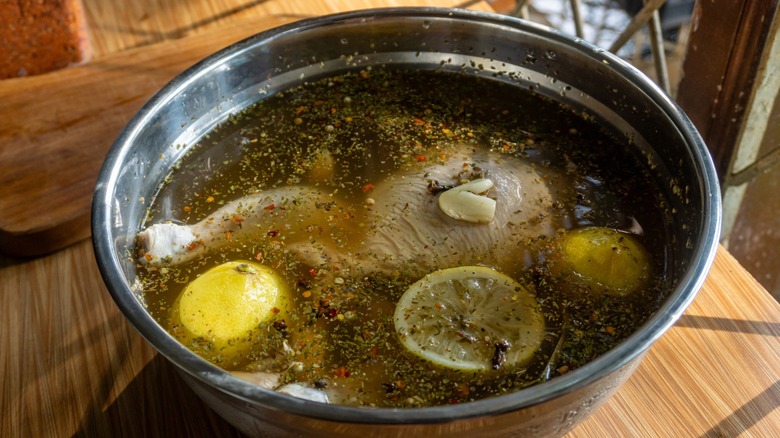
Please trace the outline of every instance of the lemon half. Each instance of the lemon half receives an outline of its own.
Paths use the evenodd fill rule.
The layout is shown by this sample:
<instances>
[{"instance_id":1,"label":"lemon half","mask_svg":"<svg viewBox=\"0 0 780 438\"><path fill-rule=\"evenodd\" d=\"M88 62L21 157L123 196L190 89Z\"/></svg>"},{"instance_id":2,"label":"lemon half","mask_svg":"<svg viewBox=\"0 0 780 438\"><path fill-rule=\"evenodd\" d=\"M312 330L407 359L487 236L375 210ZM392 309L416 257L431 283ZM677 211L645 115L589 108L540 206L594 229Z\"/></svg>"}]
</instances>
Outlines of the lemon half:
<instances>
[{"instance_id":1,"label":"lemon half","mask_svg":"<svg viewBox=\"0 0 780 438\"><path fill-rule=\"evenodd\" d=\"M222 264L210 269L188 284L172 308L174 326L180 329L174 331L178 338L192 348L197 344L197 352L208 359L216 362L240 360L255 340L257 328L263 323L281 318L286 313L289 297L289 293L284 282L271 267L248 261L234 261Z\"/></svg>"},{"instance_id":2,"label":"lemon half","mask_svg":"<svg viewBox=\"0 0 780 438\"><path fill-rule=\"evenodd\" d=\"M507 366L524 363L532 357L540 346L545 333L544 319L538 301L527 289L513 279L490 268L481 266L466 266L435 271L413 284L403 295L397 304L394 316L394 323L401 342L407 349L422 358L444 367L466 371L482 371L496 368L497 349L502 348L501 356L502 366Z\"/></svg>"},{"instance_id":3,"label":"lemon half","mask_svg":"<svg viewBox=\"0 0 780 438\"><path fill-rule=\"evenodd\" d=\"M567 232L561 243L561 252L562 270L574 274L572 280L589 288L592 292L620 296L629 294L646 285L650 276L650 257L642 244L629 234L608 228L588 227Z\"/></svg>"}]
</instances>

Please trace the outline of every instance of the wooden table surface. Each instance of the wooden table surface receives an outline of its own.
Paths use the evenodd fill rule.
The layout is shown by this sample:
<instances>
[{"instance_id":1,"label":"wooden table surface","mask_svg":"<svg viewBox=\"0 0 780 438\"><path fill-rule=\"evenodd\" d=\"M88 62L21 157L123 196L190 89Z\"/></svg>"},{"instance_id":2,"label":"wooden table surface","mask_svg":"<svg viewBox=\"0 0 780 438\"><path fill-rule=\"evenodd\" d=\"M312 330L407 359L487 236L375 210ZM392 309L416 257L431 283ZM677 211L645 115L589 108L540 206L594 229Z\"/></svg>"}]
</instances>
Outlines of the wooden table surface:
<instances>
[{"instance_id":1,"label":"wooden table surface","mask_svg":"<svg viewBox=\"0 0 780 438\"><path fill-rule=\"evenodd\" d=\"M34 259L14 259L0 256L0 436L205 436L239 436L238 432L210 410L183 384L175 370L130 327L114 304L101 281L89 240L84 240L55 253ZM689 437L752 436L761 437L780 436L780 305L721 247L709 276L697 298L676 325L653 346L634 375L601 409L570 433L570 437L658 436ZM281 0L182 2L175 0L148 0L129 2L84 0L92 35L95 61L121 50L167 43L162 40L197 34L257 19L265 25L308 16L375 6L425 5L456 6L456 1L331 0L327 1ZM470 7L487 10L489 5L477 2Z\"/></svg>"}]
</instances>

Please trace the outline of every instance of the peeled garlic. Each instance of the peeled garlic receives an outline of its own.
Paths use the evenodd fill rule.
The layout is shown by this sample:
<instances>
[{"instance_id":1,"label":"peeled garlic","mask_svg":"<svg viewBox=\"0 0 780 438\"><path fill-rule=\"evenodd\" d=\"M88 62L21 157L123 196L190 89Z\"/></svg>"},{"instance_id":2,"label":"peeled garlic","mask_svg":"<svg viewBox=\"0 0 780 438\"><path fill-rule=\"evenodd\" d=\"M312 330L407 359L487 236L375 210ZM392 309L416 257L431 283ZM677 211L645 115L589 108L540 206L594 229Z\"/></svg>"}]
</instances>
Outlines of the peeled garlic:
<instances>
[{"instance_id":1,"label":"peeled garlic","mask_svg":"<svg viewBox=\"0 0 780 438\"><path fill-rule=\"evenodd\" d=\"M450 217L454 219L472 223L489 223L495 215L496 201L482 194L492 188L494 184L492 180L488 179L477 179L445 191L439 196L438 203L440 209Z\"/></svg>"}]
</instances>

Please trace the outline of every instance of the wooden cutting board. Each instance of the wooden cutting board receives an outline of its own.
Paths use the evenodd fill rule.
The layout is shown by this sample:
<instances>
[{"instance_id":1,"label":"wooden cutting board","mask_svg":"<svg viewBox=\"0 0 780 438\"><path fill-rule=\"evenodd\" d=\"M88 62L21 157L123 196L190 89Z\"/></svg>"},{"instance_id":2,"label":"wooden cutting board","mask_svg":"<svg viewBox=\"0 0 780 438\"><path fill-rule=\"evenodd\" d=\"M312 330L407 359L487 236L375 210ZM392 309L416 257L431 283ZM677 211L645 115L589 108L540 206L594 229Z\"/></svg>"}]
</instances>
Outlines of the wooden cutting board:
<instances>
[{"instance_id":1,"label":"wooden cutting board","mask_svg":"<svg viewBox=\"0 0 780 438\"><path fill-rule=\"evenodd\" d=\"M30 256L49 252L88 237L91 198L99 170L107 150L131 117L153 94L176 75L198 60L234 42L256 33L258 29L274 27L289 22L292 18L266 17L254 21L180 39L168 41L112 54L84 65L38 76L0 81L0 234L0 252L12 255Z\"/></svg>"},{"instance_id":2,"label":"wooden cutting board","mask_svg":"<svg viewBox=\"0 0 780 438\"><path fill-rule=\"evenodd\" d=\"M373 3L357 0L334 0L327 2L311 2L306 16L287 2L266 1L230 8L226 5L202 5L189 7L225 7L214 11L211 18L192 19L189 26L176 26L176 20L187 21L174 13L168 18L172 24L167 32L150 32L147 40L127 37L128 31L120 32L116 40L139 47L97 56L104 45L116 47L116 42L104 36L112 34L102 29L94 30L96 59L87 64L43 75L0 81L0 253L15 256L32 256L48 253L88 237L92 194L101 164L111 144L135 112L158 90L176 75L207 55L257 32L303 18L347 10L371 7ZM101 2L100 7L117 8L115 13L103 13L100 17L123 18L128 22L109 23L120 28L127 26L143 36L142 27L132 28L135 13L142 22L149 14L124 8L123 2ZM389 2L388 6L458 6L456 1L402 1ZM254 8L249 20L218 26L214 24L230 14L247 14L250 7ZM190 36L147 45L148 39L176 37L203 27L207 30ZM475 3L472 8L490 10L486 4Z\"/></svg>"}]
</instances>

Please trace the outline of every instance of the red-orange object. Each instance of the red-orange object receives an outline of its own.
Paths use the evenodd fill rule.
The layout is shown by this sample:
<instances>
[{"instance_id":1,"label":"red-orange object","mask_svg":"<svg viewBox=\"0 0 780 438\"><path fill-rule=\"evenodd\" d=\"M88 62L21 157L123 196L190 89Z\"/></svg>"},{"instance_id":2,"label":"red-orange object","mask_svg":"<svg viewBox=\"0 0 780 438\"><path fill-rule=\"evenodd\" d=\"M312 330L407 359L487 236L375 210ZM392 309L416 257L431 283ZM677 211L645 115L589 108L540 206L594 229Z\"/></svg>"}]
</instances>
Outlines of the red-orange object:
<instances>
[{"instance_id":1,"label":"red-orange object","mask_svg":"<svg viewBox=\"0 0 780 438\"><path fill-rule=\"evenodd\" d=\"M0 79L39 74L87 61L91 54L91 50L81 0L21 0L12 2L0 2Z\"/></svg>"}]
</instances>

